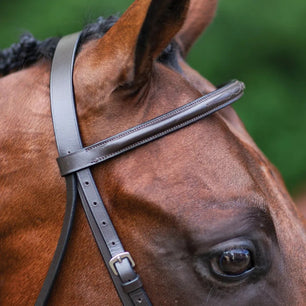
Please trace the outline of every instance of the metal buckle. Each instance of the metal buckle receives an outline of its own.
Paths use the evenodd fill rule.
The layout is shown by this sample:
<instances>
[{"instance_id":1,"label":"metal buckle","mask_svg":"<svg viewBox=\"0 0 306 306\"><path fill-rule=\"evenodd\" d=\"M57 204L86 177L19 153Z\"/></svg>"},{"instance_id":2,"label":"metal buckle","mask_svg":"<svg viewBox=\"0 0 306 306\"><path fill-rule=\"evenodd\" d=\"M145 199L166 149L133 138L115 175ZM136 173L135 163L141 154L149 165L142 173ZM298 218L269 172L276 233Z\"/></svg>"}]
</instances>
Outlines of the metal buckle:
<instances>
[{"instance_id":1,"label":"metal buckle","mask_svg":"<svg viewBox=\"0 0 306 306\"><path fill-rule=\"evenodd\" d=\"M124 258L127 258L129 260L132 267L135 267L135 263L131 256L129 252L124 252L117 255L110 259L109 264L110 267L113 272L117 277L118 273L115 267L115 265L117 262L121 263Z\"/></svg>"}]
</instances>

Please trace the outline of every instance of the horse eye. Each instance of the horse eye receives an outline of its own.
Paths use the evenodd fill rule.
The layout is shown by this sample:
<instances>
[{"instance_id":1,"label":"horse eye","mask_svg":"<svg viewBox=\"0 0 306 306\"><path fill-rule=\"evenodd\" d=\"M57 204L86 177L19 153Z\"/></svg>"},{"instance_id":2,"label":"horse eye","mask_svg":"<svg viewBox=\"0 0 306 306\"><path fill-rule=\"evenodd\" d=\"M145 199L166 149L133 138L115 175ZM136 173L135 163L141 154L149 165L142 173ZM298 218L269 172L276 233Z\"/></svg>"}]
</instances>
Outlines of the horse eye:
<instances>
[{"instance_id":1,"label":"horse eye","mask_svg":"<svg viewBox=\"0 0 306 306\"><path fill-rule=\"evenodd\" d=\"M219 259L219 265L220 269L224 274L233 275L239 275L247 271L252 267L252 263L251 254L249 250L243 249L231 249L233 250L229 250L222 253Z\"/></svg>"},{"instance_id":2,"label":"horse eye","mask_svg":"<svg viewBox=\"0 0 306 306\"><path fill-rule=\"evenodd\" d=\"M251 251L247 249L241 248L236 248L234 249L226 250L214 256L211 260L211 267L214 273L222 277L234 279L245 274L250 271L254 268L253 260Z\"/></svg>"}]
</instances>

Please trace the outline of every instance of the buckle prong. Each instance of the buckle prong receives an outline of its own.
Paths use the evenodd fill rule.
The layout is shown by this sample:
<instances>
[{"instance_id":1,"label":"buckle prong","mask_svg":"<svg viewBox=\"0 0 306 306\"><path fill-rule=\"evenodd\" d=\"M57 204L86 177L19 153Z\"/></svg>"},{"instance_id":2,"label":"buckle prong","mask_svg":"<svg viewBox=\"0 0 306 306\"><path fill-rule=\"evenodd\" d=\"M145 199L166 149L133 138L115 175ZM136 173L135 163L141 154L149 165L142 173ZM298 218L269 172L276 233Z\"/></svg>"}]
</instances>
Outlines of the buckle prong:
<instances>
[{"instance_id":1,"label":"buckle prong","mask_svg":"<svg viewBox=\"0 0 306 306\"><path fill-rule=\"evenodd\" d=\"M132 267L135 267L135 262L132 258L129 252L125 252L118 254L109 260L109 265L113 273L117 276L118 276L118 273L115 267L116 262L117 263L121 263L124 258L127 258L129 260Z\"/></svg>"}]
</instances>

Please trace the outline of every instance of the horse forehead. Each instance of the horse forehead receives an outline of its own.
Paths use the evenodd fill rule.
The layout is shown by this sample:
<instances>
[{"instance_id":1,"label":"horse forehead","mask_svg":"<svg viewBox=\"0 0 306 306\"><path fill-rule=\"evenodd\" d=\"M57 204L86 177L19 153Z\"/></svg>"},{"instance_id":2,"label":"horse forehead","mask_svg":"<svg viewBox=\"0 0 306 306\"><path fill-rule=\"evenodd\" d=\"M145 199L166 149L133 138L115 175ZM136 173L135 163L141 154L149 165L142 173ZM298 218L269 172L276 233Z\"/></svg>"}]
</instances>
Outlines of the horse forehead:
<instances>
[{"instance_id":1,"label":"horse forehead","mask_svg":"<svg viewBox=\"0 0 306 306\"><path fill-rule=\"evenodd\" d=\"M218 116L212 116L199 122L138 149L123 156L111 163L108 169L110 172L108 176L113 178L115 183L124 186L123 191L130 196L136 195L153 203L169 203L169 199L173 204L195 198L203 202L217 201L224 202L238 197L250 195L251 190L257 193L257 187L245 166L244 160L239 152L240 148L228 130L219 122L223 119Z\"/></svg>"}]
</instances>

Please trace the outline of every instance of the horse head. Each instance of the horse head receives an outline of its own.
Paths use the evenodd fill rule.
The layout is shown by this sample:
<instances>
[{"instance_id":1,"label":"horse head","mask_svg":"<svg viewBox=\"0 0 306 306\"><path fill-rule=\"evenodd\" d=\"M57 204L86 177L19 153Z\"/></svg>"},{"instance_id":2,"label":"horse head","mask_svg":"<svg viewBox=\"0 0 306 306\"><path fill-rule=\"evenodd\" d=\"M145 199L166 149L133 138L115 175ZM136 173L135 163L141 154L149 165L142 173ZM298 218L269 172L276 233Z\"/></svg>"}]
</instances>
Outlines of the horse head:
<instances>
[{"instance_id":1,"label":"horse head","mask_svg":"<svg viewBox=\"0 0 306 306\"><path fill-rule=\"evenodd\" d=\"M93 168L94 177L108 211L125 248L132 253L145 288L154 305L302 305L305 298L305 234L303 225L279 173L256 146L233 109L228 107L203 120ZM188 51L213 18L216 7L215 0L136 0L103 37L89 40L80 47L75 64L73 81L81 134L86 146L172 110L214 90L214 86L184 62ZM4 301L31 302L37 295L56 244L63 214L64 184L59 178L55 159L57 155L50 120L48 83L50 61L42 60L32 66L0 79L0 87L11 106L23 100L22 105L15 109L1 101L6 120L1 125L6 132L4 138L10 157L6 157L6 165L12 165L12 170L4 172L5 183L3 197L0 207L6 214L0 216L4 255L7 259L12 254L10 269L4 268L6 278ZM119 301L92 237L82 210L78 206L75 222L65 258L50 299L51 303L116 305ZM19 83L19 92L12 92L12 87ZM44 166L35 165L35 161L41 162Z\"/></svg>"}]
</instances>

